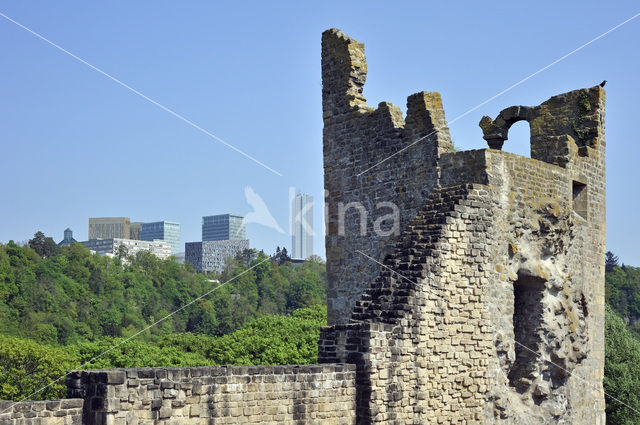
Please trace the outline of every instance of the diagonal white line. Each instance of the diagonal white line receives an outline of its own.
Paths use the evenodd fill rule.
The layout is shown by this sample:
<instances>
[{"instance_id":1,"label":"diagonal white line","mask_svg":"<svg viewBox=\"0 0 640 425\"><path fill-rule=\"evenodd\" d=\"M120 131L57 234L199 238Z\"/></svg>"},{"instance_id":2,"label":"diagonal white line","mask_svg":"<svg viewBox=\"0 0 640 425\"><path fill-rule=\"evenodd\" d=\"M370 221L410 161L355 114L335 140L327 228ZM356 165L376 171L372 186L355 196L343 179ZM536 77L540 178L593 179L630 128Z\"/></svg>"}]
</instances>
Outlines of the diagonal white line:
<instances>
[{"instance_id":1,"label":"diagonal white line","mask_svg":"<svg viewBox=\"0 0 640 425\"><path fill-rule=\"evenodd\" d=\"M550 360L543 358L542 355L521 343L513 339L513 342L518 345L529 351L537 357L543 361L551 364L556 367L557 367L568 374L585 383L589 386L599 391L599 388L580 376L572 373L566 369ZM359 253L383 267L414 284L418 286L417 282L416 282L404 276L395 270L389 267L378 261L372 257L359 250L355 251ZM632 407L624 402L613 396L603 391L603 393L610 398L616 401L640 415L640 411Z\"/></svg>"},{"instance_id":2,"label":"diagonal white line","mask_svg":"<svg viewBox=\"0 0 640 425\"><path fill-rule=\"evenodd\" d=\"M116 348L124 344L144 332L167 319L182 310L188 307L197 301L207 296L216 290L227 284L265 262L272 258L268 257L267 258L245 270L232 278L208 291L160 319L136 333L91 359L80 365L77 369L81 369L87 365L100 358ZM36 394L40 393L54 384L67 376L70 372L69 372L59 377L45 386L30 394L24 398L12 404L0 412L1 414L12 408L16 404L26 401Z\"/></svg>"},{"instance_id":3,"label":"diagonal white line","mask_svg":"<svg viewBox=\"0 0 640 425\"><path fill-rule=\"evenodd\" d=\"M171 109L150 98L137 90L99 68L91 64L29 28L0 12L0 16L11 22L45 42L106 77L156 106L217 141L270 171L276 175L283 176L281 173L234 146Z\"/></svg>"},{"instance_id":4,"label":"diagonal white line","mask_svg":"<svg viewBox=\"0 0 640 425\"><path fill-rule=\"evenodd\" d=\"M543 67L491 97L456 117L448 123L450 125L454 123L467 115L525 82L530 79L574 54L598 40L638 17L640 13L638 13L613 27L582 45ZM439 129L435 129L434 131L420 138L368 168L357 175L358 177L383 163L432 135L439 131Z\"/></svg>"}]
</instances>

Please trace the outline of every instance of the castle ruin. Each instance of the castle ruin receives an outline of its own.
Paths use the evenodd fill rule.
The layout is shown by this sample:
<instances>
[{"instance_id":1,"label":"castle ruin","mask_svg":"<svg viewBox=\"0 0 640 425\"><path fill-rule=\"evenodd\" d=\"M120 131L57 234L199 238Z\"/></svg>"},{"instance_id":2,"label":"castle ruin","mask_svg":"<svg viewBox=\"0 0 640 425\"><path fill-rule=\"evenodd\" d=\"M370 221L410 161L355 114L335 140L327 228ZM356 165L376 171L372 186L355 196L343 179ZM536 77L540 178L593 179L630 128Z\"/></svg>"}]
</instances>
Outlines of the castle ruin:
<instances>
[{"instance_id":1,"label":"castle ruin","mask_svg":"<svg viewBox=\"0 0 640 425\"><path fill-rule=\"evenodd\" d=\"M117 369L73 372L67 376L68 400L11 403L0 401L0 425L270 424L604 424L605 401L602 386L604 359L605 142L604 133L605 90L598 86L557 95L535 107L513 106L479 122L489 149L456 152L451 142L439 93L422 92L408 96L406 117L397 106L384 102L372 109L362 95L367 71L363 45L335 29L323 32L322 53L325 185L328 209L326 246L327 256L329 326L321 330L318 365L288 366ZM511 125L520 120L528 121L531 132L531 159L501 151Z\"/></svg>"},{"instance_id":2,"label":"castle ruin","mask_svg":"<svg viewBox=\"0 0 640 425\"><path fill-rule=\"evenodd\" d=\"M593 424L603 420L605 404L602 384L604 361L605 143L604 134L604 90L598 86L558 95L535 107L515 106L502 110L495 119L483 117L479 124L490 149L454 152L439 93L421 92L408 96L406 118L395 105L383 101L376 109L367 105L363 93L367 70L363 44L332 28L323 34L322 53L325 183L329 211L326 242L327 254L329 326L321 335L320 361L357 364L358 423L426 423ZM531 131L531 159L501 151L512 123L527 120ZM382 202L392 202L400 213L397 236L376 232L375 208Z\"/></svg>"}]
</instances>

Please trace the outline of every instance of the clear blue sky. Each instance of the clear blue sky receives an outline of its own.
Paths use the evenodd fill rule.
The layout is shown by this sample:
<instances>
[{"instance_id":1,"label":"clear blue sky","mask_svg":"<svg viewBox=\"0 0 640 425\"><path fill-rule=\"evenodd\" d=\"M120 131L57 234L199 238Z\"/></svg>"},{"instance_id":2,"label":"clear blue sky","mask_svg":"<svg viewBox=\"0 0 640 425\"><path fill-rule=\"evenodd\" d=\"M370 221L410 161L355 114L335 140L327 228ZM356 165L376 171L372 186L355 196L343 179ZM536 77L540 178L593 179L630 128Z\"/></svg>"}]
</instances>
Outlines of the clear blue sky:
<instances>
[{"instance_id":1,"label":"clear blue sky","mask_svg":"<svg viewBox=\"0 0 640 425\"><path fill-rule=\"evenodd\" d=\"M176 220L182 224L182 242L200 240L201 216L228 212L245 214L251 210L243 191L248 185L263 198L282 228L288 229L289 187L310 193L320 202L323 193L320 40L322 31L334 26L366 44L369 73L365 94L372 106L385 99L405 109L406 95L423 90L441 92L448 120L457 116L640 11L638 2L463 2L310 2L96 2L2 1L0 11L284 174L275 175L0 17L0 126L1 130L0 242L28 240L38 229L60 241L64 228L71 227L77 240L86 240L88 216L127 216L136 221ZM607 245L627 264L640 265L640 228L637 223L640 146L637 129L640 94L640 22L640 17L451 125L454 142L461 150L486 147L477 123L483 114L494 116L503 108L514 104L535 105L558 93L595 85L607 78ZM290 247L290 237L254 223L247 228L253 246L272 253L277 245ZM517 123L504 148L517 153L528 153L528 124ZM324 255L322 204L316 201L315 252Z\"/></svg>"}]
</instances>

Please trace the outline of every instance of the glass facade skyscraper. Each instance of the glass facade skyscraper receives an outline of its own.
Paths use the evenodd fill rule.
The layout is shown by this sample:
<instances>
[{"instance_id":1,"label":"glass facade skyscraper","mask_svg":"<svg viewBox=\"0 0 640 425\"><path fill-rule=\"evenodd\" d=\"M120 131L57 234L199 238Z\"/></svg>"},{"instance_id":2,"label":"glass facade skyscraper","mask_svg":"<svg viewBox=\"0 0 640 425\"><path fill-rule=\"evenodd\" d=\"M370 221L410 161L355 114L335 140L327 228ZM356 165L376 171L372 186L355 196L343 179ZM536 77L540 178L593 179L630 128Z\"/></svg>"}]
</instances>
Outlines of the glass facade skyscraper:
<instances>
[{"instance_id":1,"label":"glass facade skyscraper","mask_svg":"<svg viewBox=\"0 0 640 425\"><path fill-rule=\"evenodd\" d=\"M141 236L140 235L142 222L130 222L130 234L129 239L136 240L141 240Z\"/></svg>"},{"instance_id":2,"label":"glass facade skyscraper","mask_svg":"<svg viewBox=\"0 0 640 425\"><path fill-rule=\"evenodd\" d=\"M142 223L140 227L140 239L145 241L162 240L170 243L172 255L181 252L180 235L180 224L176 222L160 221L158 222Z\"/></svg>"},{"instance_id":3,"label":"glass facade skyscraper","mask_svg":"<svg viewBox=\"0 0 640 425\"><path fill-rule=\"evenodd\" d=\"M88 239L95 239L100 238L104 239L113 238L130 238L130 219L127 217L105 217L97 218L93 217L89 218L88 235Z\"/></svg>"},{"instance_id":4,"label":"glass facade skyscraper","mask_svg":"<svg viewBox=\"0 0 640 425\"><path fill-rule=\"evenodd\" d=\"M242 216L230 214L221 214L223 215L205 216L202 219L202 241L240 240L246 240L246 233L245 218Z\"/></svg>"},{"instance_id":5,"label":"glass facade skyscraper","mask_svg":"<svg viewBox=\"0 0 640 425\"><path fill-rule=\"evenodd\" d=\"M292 202L291 217L292 245L292 250L291 257L295 259L308 259L313 253L313 196L306 194L296 194Z\"/></svg>"}]
</instances>

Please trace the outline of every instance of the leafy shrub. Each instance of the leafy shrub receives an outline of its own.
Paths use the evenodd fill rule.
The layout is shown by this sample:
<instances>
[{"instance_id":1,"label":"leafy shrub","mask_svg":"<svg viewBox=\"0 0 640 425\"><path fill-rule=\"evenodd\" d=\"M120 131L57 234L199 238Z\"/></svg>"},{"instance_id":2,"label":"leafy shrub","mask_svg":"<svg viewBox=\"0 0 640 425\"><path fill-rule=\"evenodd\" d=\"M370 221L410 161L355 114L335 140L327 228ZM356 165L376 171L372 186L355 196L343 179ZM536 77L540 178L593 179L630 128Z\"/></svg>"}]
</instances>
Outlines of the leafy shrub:
<instances>
[{"instance_id":1,"label":"leafy shrub","mask_svg":"<svg viewBox=\"0 0 640 425\"><path fill-rule=\"evenodd\" d=\"M33 394L32 399L52 399L64 397L66 393L66 389L64 375L75 366L74 358L71 354L60 348L43 345L31 340L7 336L0 336L0 399L19 400Z\"/></svg>"},{"instance_id":2,"label":"leafy shrub","mask_svg":"<svg viewBox=\"0 0 640 425\"><path fill-rule=\"evenodd\" d=\"M630 425L640 423L640 414L636 413L640 410L640 400L638 396L640 392L640 343L628 329L622 320L611 307L607 306L605 321L605 365L604 390L608 394L606 407L607 423L619 425Z\"/></svg>"}]
</instances>

